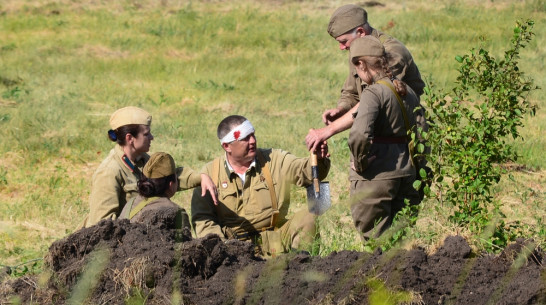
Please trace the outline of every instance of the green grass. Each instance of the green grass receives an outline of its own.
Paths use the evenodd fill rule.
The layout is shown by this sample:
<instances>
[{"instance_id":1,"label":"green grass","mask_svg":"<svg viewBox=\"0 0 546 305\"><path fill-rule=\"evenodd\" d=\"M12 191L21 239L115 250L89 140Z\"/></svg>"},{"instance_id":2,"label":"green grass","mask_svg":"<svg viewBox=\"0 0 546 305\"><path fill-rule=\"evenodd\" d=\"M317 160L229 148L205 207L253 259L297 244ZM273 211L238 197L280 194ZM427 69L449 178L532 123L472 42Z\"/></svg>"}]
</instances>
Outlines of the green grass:
<instances>
[{"instance_id":1,"label":"green grass","mask_svg":"<svg viewBox=\"0 0 546 305\"><path fill-rule=\"evenodd\" d=\"M128 105L142 106L153 114L153 151L167 151L173 155L178 164L197 169L222 152L215 135L217 123L228 114L240 114L249 118L257 128L259 146L283 148L299 156L307 156L304 139L309 128L322 126L320 116L323 110L335 106L347 69L347 53L339 51L335 42L326 32L328 19L338 4L325 1L251 1L225 2L129 1L85 3L81 1L6 1L0 3L0 242L0 264L12 266L44 255L52 242L72 232L86 215L91 175L113 145L106 138L109 115L118 108ZM456 55L465 54L485 37L485 46L498 56L507 47L516 19L534 19L536 37L522 54L521 67L542 88L546 87L545 0L480 2L476 1L399 1L389 1L386 6L368 8L370 23L404 42L413 54L423 76L438 87L451 88L456 77ZM528 118L522 132L525 139L513 141L521 158L517 161L531 170L512 172L516 180L503 179L495 191L509 220L521 220L529 225L528 236L545 243L545 159L541 156L546 149L544 137L546 100L541 89L530 96L540 108L536 117ZM364 250L353 227L348 206L348 165L347 132L331 138L332 168L329 178L334 207L320 219L321 255L344 249ZM432 250L449 234L462 233L476 246L480 242L463 228L458 228L446 221L451 209L427 200L423 205L417 224L410 232L406 247L418 244ZM174 199L190 212L191 190L176 195ZM304 190L293 189L294 207L305 208Z\"/></svg>"}]
</instances>

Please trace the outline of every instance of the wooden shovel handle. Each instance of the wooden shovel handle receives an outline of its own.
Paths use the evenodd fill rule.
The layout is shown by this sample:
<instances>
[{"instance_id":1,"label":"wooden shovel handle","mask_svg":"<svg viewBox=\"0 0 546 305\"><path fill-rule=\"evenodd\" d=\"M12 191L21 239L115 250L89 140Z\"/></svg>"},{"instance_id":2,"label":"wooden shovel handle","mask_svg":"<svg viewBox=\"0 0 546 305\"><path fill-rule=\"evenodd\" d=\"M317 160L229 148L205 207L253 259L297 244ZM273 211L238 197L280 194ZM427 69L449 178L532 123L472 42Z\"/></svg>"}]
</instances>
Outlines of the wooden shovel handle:
<instances>
[{"instance_id":1,"label":"wooden shovel handle","mask_svg":"<svg viewBox=\"0 0 546 305\"><path fill-rule=\"evenodd\" d=\"M318 193L320 192L320 186L318 176L318 169L317 165L318 165L317 155L313 152L311 152L311 159L312 175L315 192Z\"/></svg>"},{"instance_id":2,"label":"wooden shovel handle","mask_svg":"<svg viewBox=\"0 0 546 305\"><path fill-rule=\"evenodd\" d=\"M317 156L314 152L309 153L311 154L311 166L316 166L318 165L318 161Z\"/></svg>"}]
</instances>

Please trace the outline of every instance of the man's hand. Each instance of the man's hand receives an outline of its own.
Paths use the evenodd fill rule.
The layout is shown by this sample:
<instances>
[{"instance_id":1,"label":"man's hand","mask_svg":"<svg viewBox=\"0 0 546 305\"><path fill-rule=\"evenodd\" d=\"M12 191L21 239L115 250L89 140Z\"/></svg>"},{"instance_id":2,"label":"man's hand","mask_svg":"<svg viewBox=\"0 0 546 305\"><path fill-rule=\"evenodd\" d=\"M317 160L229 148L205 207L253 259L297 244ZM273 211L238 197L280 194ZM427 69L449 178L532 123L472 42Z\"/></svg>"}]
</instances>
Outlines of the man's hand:
<instances>
[{"instance_id":1,"label":"man's hand","mask_svg":"<svg viewBox=\"0 0 546 305\"><path fill-rule=\"evenodd\" d=\"M217 189L211 178L206 174L202 173L201 176L201 186L202 192L201 197L205 196L207 191L209 192L214 203L214 205L218 205L217 199L218 195Z\"/></svg>"},{"instance_id":2,"label":"man's hand","mask_svg":"<svg viewBox=\"0 0 546 305\"><path fill-rule=\"evenodd\" d=\"M317 156L318 159L322 159L325 158L330 157L330 154L328 152L328 146L327 141L323 141L315 151L314 151Z\"/></svg>"},{"instance_id":3,"label":"man's hand","mask_svg":"<svg viewBox=\"0 0 546 305\"><path fill-rule=\"evenodd\" d=\"M323 122L325 125L329 125L334 121L345 113L342 109L336 108L334 109L329 109L323 112L322 117Z\"/></svg>"},{"instance_id":4,"label":"man's hand","mask_svg":"<svg viewBox=\"0 0 546 305\"><path fill-rule=\"evenodd\" d=\"M326 141L332 134L329 127L327 126L322 128L316 129L310 129L308 134L305 139L307 148L310 151L317 151L317 156L321 146L326 144L326 148L327 150L327 146Z\"/></svg>"}]
</instances>

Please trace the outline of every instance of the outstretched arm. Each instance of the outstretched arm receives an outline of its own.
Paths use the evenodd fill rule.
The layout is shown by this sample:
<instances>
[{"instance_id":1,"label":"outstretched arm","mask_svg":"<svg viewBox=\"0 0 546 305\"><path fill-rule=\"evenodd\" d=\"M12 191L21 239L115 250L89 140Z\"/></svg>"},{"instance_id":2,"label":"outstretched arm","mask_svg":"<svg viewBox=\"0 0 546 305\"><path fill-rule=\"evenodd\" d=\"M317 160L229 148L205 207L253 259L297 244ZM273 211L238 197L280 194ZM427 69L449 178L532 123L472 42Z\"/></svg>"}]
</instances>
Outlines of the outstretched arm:
<instances>
[{"instance_id":1,"label":"outstretched arm","mask_svg":"<svg viewBox=\"0 0 546 305\"><path fill-rule=\"evenodd\" d=\"M207 174L203 173L199 173L188 167L178 167L177 170L177 175L179 183L178 191L185 190L199 186L201 186L203 197L208 192L210 194L215 205L217 204L217 189L211 178Z\"/></svg>"},{"instance_id":2,"label":"outstretched arm","mask_svg":"<svg viewBox=\"0 0 546 305\"><path fill-rule=\"evenodd\" d=\"M309 151L315 151L319 145L328 139L332 136L348 129L352 126L354 119L354 113L356 113L360 102L352 108L342 116L323 128L315 129L310 129L308 134L305 139L307 147Z\"/></svg>"},{"instance_id":3,"label":"outstretched arm","mask_svg":"<svg viewBox=\"0 0 546 305\"><path fill-rule=\"evenodd\" d=\"M327 125L329 125L345 113L346 113L346 109L343 109L339 107L338 108L330 109L325 110L322 115L322 119L324 124Z\"/></svg>"}]
</instances>

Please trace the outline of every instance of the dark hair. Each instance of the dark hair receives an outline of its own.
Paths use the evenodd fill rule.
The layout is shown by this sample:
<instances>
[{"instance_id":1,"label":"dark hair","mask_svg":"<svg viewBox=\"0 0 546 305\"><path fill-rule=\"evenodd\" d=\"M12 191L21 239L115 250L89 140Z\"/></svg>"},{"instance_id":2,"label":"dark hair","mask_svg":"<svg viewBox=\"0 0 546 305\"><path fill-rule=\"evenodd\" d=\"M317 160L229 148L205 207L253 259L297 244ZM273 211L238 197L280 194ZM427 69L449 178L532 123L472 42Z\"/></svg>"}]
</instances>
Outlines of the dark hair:
<instances>
[{"instance_id":1,"label":"dark hair","mask_svg":"<svg viewBox=\"0 0 546 305\"><path fill-rule=\"evenodd\" d=\"M224 136L230 132L232 128L242 123L247 120L245 117L238 115L230 115L222 120L219 124L217 130L217 135L218 139L222 139Z\"/></svg>"},{"instance_id":2,"label":"dark hair","mask_svg":"<svg viewBox=\"0 0 546 305\"><path fill-rule=\"evenodd\" d=\"M127 134L131 134L133 137L137 137L140 131L141 131L141 126L143 125L137 124L131 124L127 125L121 126L115 130L110 129L108 132L108 138L112 141L122 146L126 144L126 140L125 139Z\"/></svg>"},{"instance_id":3,"label":"dark hair","mask_svg":"<svg viewBox=\"0 0 546 305\"><path fill-rule=\"evenodd\" d=\"M137 182L138 192L142 197L148 198L156 196L164 196L169 187L169 183L176 181L176 176L177 175L173 174L168 176L160 178L147 178L146 176L142 175L141 179Z\"/></svg>"}]
</instances>

